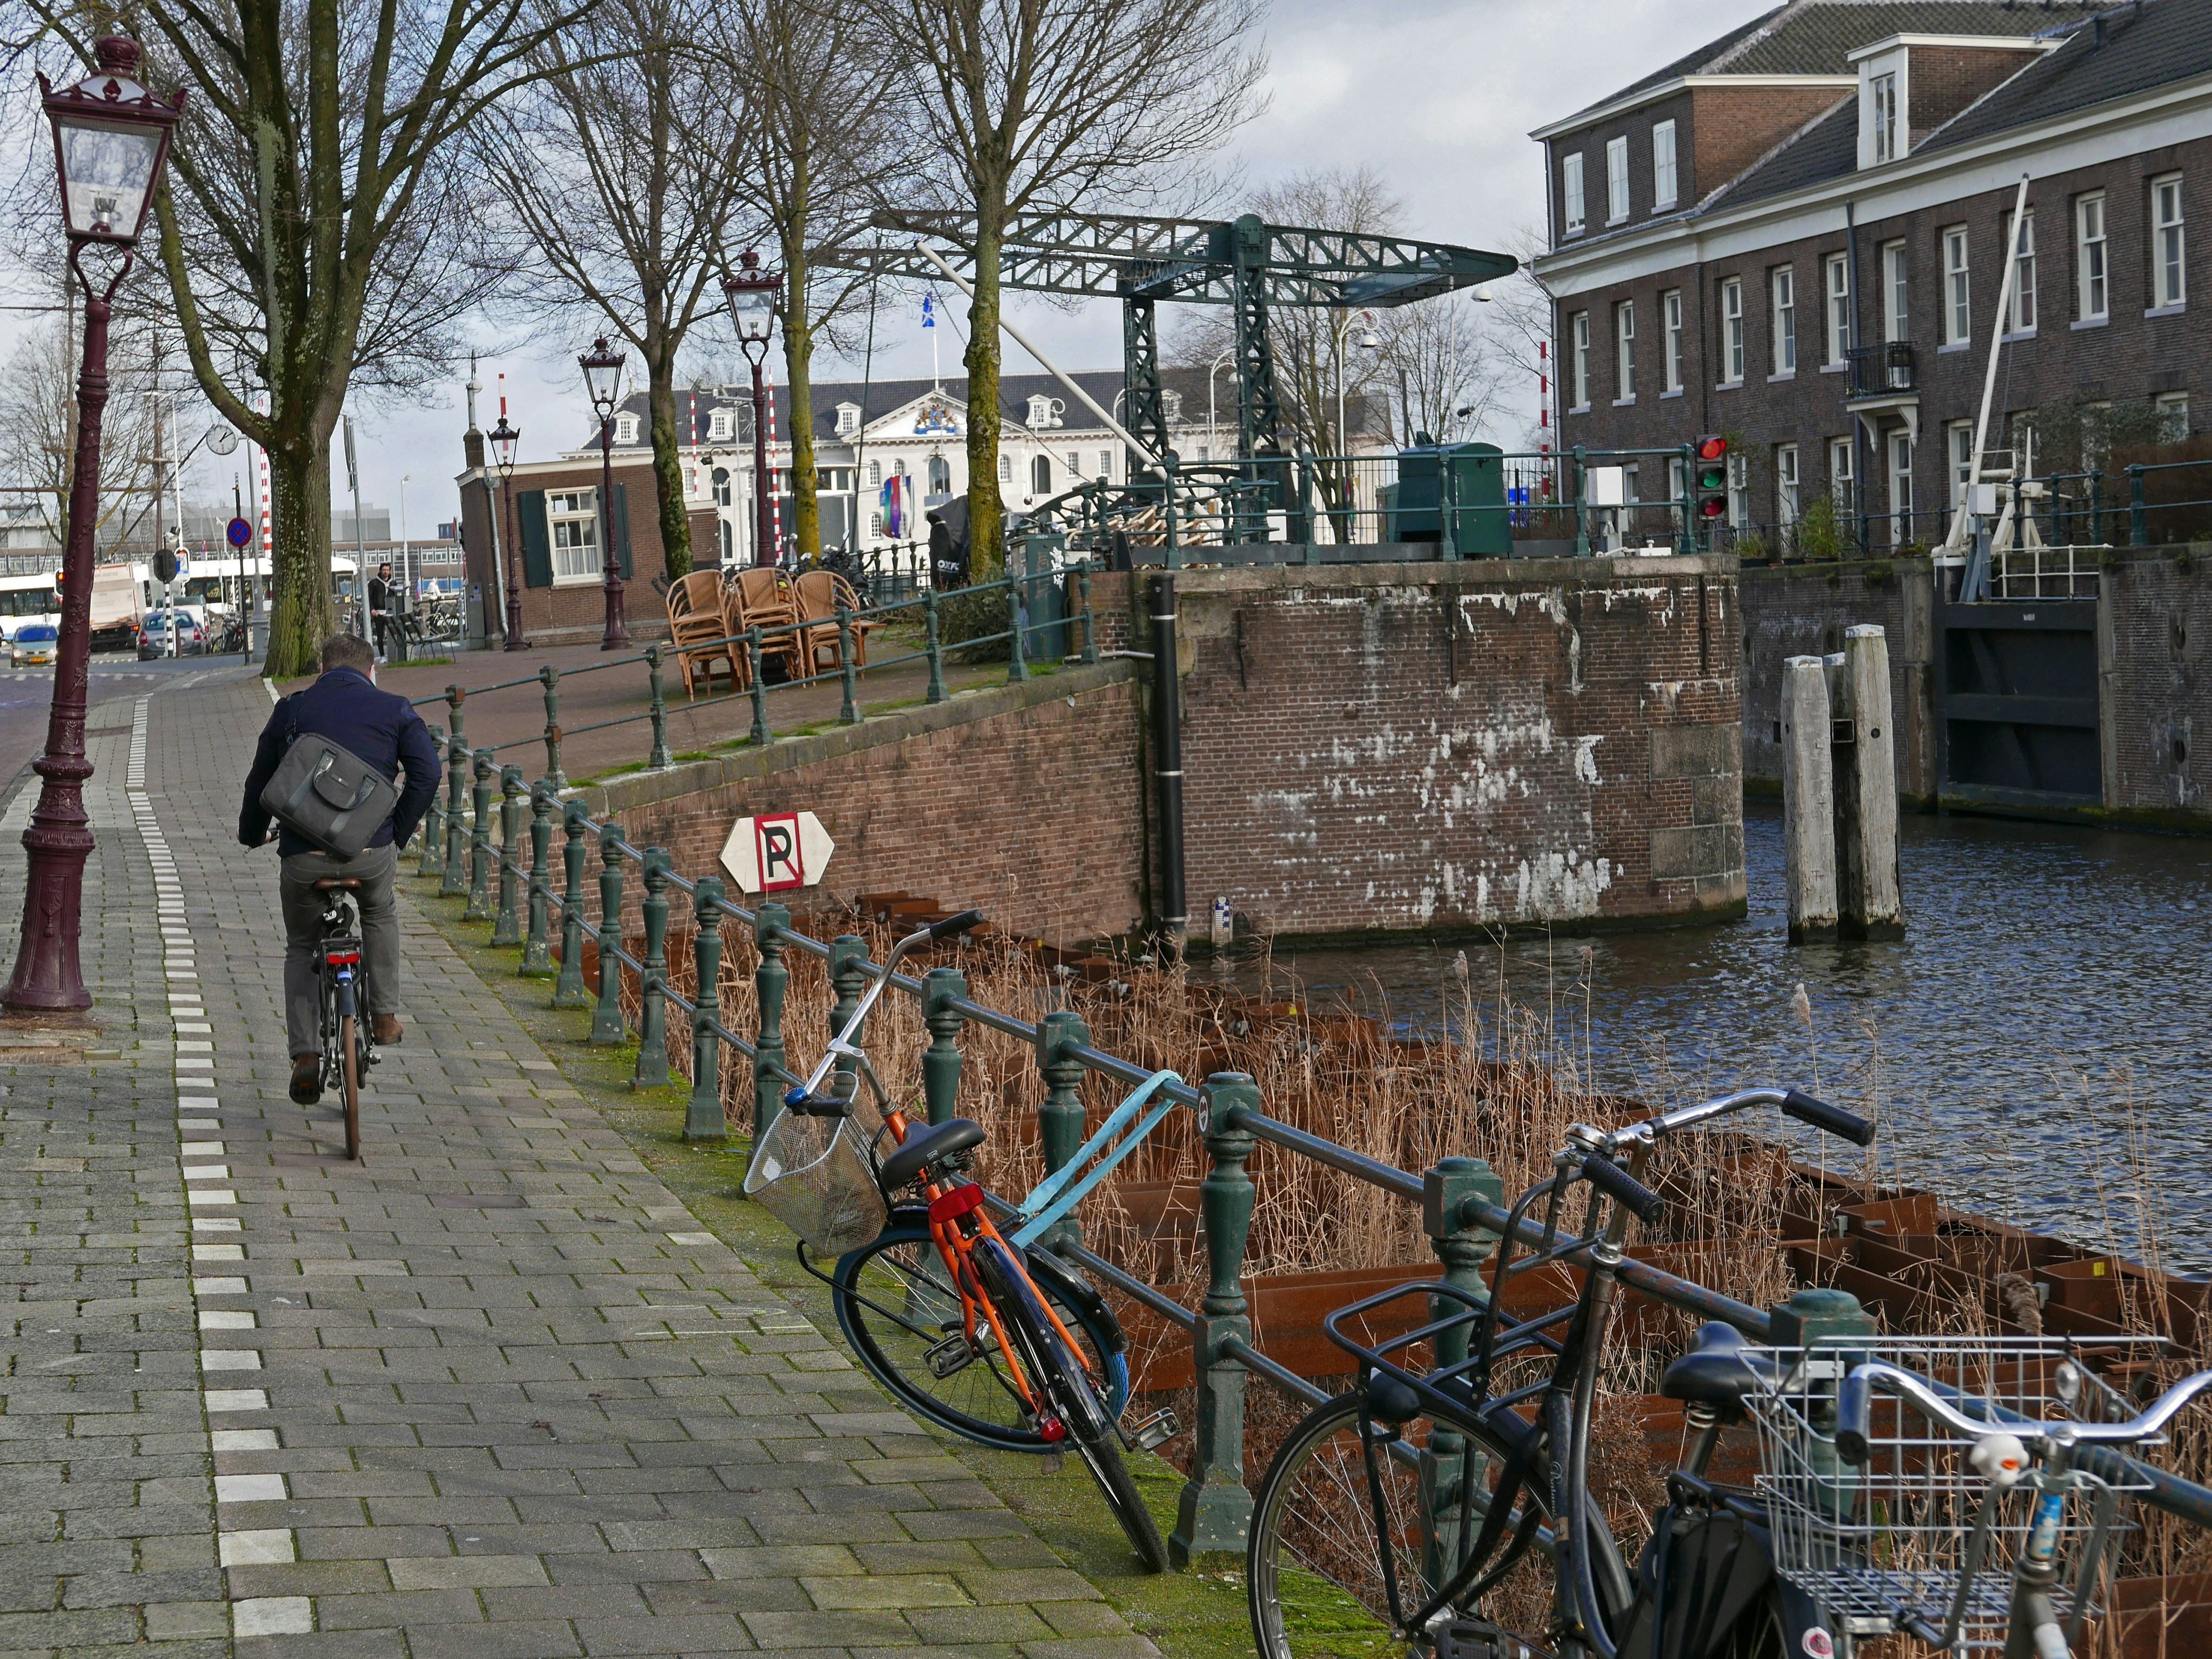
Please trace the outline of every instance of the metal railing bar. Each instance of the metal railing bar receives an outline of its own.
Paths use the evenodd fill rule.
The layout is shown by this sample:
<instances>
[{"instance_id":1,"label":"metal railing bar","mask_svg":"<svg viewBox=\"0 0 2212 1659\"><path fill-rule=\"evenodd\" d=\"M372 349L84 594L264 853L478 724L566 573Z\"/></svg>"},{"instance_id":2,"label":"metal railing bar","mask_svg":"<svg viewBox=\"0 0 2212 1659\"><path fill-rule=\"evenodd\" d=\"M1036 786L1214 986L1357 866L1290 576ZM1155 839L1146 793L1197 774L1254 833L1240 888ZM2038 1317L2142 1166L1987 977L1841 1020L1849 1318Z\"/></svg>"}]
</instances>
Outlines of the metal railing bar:
<instances>
[{"instance_id":1,"label":"metal railing bar","mask_svg":"<svg viewBox=\"0 0 2212 1659\"><path fill-rule=\"evenodd\" d=\"M1229 1114L1230 1122L1265 1140L1297 1152L1366 1182L1417 1202L1423 1199L1425 1188L1423 1178L1343 1147L1335 1143L1244 1109L1235 1109Z\"/></svg>"},{"instance_id":2,"label":"metal railing bar","mask_svg":"<svg viewBox=\"0 0 2212 1659\"><path fill-rule=\"evenodd\" d=\"M1231 1334L1221 1339L1220 1349L1245 1364L1252 1371L1275 1384L1280 1389L1316 1406L1325 1404L1334 1396L1255 1349L1248 1341Z\"/></svg>"},{"instance_id":3,"label":"metal railing bar","mask_svg":"<svg viewBox=\"0 0 2212 1659\"><path fill-rule=\"evenodd\" d=\"M1062 1242L1052 1247L1054 1253L1086 1269L1160 1316L1185 1329L1194 1329L1198 1322L1197 1316L1152 1286L1136 1278L1079 1243Z\"/></svg>"}]
</instances>

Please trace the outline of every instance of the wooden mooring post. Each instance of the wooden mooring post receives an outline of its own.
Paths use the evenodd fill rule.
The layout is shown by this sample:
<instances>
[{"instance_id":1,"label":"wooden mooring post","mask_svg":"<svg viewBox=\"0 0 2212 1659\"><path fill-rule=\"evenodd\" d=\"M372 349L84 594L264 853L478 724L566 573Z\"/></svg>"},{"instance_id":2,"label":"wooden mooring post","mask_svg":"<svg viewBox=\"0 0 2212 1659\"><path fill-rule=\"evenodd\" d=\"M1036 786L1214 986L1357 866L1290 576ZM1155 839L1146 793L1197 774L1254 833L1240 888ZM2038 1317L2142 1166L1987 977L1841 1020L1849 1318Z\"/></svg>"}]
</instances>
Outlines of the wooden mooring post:
<instances>
[{"instance_id":1,"label":"wooden mooring post","mask_svg":"<svg viewBox=\"0 0 2212 1659\"><path fill-rule=\"evenodd\" d=\"M1799 655L1784 662L1782 691L1784 833L1789 935L1792 945L1834 939L1838 929L1833 793L1830 748L1832 719L1828 689L1821 658Z\"/></svg>"},{"instance_id":2,"label":"wooden mooring post","mask_svg":"<svg viewBox=\"0 0 2212 1659\"><path fill-rule=\"evenodd\" d=\"M1879 626L1856 626L1847 630L1844 652L1823 658L1803 656L1786 659L1782 690L1785 876L1790 942L1799 945L1837 939L1881 939L1903 937L1892 699L1885 634Z\"/></svg>"}]
</instances>

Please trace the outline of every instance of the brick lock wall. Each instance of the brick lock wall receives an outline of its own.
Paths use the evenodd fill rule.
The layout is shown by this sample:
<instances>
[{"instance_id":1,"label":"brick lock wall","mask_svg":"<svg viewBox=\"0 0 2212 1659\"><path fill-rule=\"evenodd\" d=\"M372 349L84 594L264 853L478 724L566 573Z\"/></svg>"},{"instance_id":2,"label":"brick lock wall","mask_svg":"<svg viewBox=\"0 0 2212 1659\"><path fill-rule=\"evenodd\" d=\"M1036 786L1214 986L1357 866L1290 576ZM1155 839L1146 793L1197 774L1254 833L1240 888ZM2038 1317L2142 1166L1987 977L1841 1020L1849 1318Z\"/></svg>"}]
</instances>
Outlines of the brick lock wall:
<instances>
[{"instance_id":1,"label":"brick lock wall","mask_svg":"<svg viewBox=\"0 0 2212 1659\"><path fill-rule=\"evenodd\" d=\"M1365 568L1182 572L1178 610L1189 664L1182 690L1187 888L1195 928L1216 895L1279 935L1325 936L1543 922L1570 928L1740 914L1743 905L1736 589L1732 560L1697 559L1504 561Z\"/></svg>"},{"instance_id":2,"label":"brick lock wall","mask_svg":"<svg viewBox=\"0 0 2212 1659\"><path fill-rule=\"evenodd\" d=\"M2100 640L2101 738L2106 809L2118 813L2149 815L2174 827L2212 829L2212 803L2205 787L2212 778L2212 755L2198 753L2199 740L2212 744L2212 678L2205 666L2212 658L2212 583L2205 568L2212 547L2202 544L2183 550L2132 550L2109 561L2100 582Z\"/></svg>"}]
</instances>

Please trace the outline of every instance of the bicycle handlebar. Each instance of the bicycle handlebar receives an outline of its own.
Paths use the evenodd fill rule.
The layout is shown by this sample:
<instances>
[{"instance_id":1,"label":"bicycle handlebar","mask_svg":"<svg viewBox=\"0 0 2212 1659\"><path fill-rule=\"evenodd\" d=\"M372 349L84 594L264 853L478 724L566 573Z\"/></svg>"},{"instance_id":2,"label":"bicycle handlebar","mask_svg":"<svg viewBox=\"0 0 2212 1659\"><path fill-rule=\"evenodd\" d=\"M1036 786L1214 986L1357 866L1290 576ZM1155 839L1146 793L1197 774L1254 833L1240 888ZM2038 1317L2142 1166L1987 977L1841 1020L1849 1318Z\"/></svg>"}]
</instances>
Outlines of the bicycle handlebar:
<instances>
[{"instance_id":1,"label":"bicycle handlebar","mask_svg":"<svg viewBox=\"0 0 2212 1659\"><path fill-rule=\"evenodd\" d=\"M1795 1088L1762 1087L1742 1091L1654 1116L1596 1138L1596 1146L1611 1157L1638 1144L1649 1144L1665 1134L1756 1106L1775 1106L1789 1115L1863 1146L1872 1143L1875 1126L1856 1115L1814 1098Z\"/></svg>"},{"instance_id":2,"label":"bicycle handlebar","mask_svg":"<svg viewBox=\"0 0 2212 1659\"><path fill-rule=\"evenodd\" d=\"M1911 1401L1927 1419L1945 1427L1961 1438L1978 1441L1992 1433L2007 1433L2045 1443L2135 1443L2154 1434L2197 1395L2212 1387L2212 1370L2200 1371L2172 1385L2140 1416L2124 1423L2044 1422L1970 1416L1944 1397L1925 1378L1883 1361L1867 1361L1853 1367L1838 1389L1836 1442L1838 1455L1855 1467L1863 1467L1873 1455L1869 1437L1872 1395L1875 1382L1886 1383L1891 1391Z\"/></svg>"},{"instance_id":3,"label":"bicycle handlebar","mask_svg":"<svg viewBox=\"0 0 2212 1659\"><path fill-rule=\"evenodd\" d=\"M929 940L934 943L967 932L982 924L985 919L981 911L971 908L930 924L926 931Z\"/></svg>"},{"instance_id":4,"label":"bicycle handlebar","mask_svg":"<svg viewBox=\"0 0 2212 1659\"><path fill-rule=\"evenodd\" d=\"M1665 1200L1658 1194L1647 1188L1599 1152L1590 1152L1583 1159L1581 1173L1596 1187L1636 1216L1638 1220L1648 1222L1664 1207Z\"/></svg>"}]
</instances>

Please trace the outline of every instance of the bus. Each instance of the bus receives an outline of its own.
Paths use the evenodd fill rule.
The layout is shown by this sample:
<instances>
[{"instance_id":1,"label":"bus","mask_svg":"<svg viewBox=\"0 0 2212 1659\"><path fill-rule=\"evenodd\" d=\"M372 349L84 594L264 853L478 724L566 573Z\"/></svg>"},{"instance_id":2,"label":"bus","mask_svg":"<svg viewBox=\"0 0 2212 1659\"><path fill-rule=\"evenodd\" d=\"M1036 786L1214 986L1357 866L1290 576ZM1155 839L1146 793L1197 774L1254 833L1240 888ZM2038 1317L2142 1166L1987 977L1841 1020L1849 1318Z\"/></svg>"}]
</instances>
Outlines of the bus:
<instances>
[{"instance_id":1,"label":"bus","mask_svg":"<svg viewBox=\"0 0 2212 1659\"><path fill-rule=\"evenodd\" d=\"M0 574L0 638L11 641L17 628L26 623L39 622L58 626L60 608L55 568L36 572Z\"/></svg>"}]
</instances>

